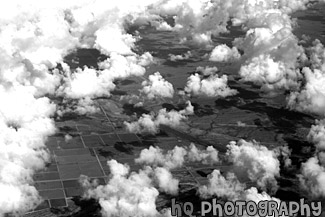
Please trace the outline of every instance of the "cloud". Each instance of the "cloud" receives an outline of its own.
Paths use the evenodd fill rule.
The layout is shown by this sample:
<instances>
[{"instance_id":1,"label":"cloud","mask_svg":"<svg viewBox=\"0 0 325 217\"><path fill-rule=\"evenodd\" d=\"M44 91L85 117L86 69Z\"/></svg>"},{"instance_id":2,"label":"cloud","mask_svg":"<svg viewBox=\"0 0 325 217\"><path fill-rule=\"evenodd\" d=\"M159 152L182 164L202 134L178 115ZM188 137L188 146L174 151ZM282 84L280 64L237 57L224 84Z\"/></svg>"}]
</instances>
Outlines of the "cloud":
<instances>
[{"instance_id":1,"label":"cloud","mask_svg":"<svg viewBox=\"0 0 325 217\"><path fill-rule=\"evenodd\" d=\"M271 92L275 92L282 89L293 89L299 86L298 80L301 76L298 71L293 71L286 66L283 62L278 61L274 61L273 58L266 54L262 54L257 57L252 58L248 64L242 66L239 73L241 77L242 77L244 81L252 81L257 84L261 86L264 91Z\"/></svg>"},{"instance_id":2,"label":"cloud","mask_svg":"<svg viewBox=\"0 0 325 217\"><path fill-rule=\"evenodd\" d=\"M251 188L246 190L245 190L243 198L246 200L244 201L253 201L257 204L261 201L274 201L278 203L279 206L281 201L281 200L277 198L273 197L272 197L265 192L259 193L257 189L254 187Z\"/></svg>"},{"instance_id":3,"label":"cloud","mask_svg":"<svg viewBox=\"0 0 325 217\"><path fill-rule=\"evenodd\" d=\"M214 48L210 55L209 59L210 61L219 62L225 62L232 61L236 60L240 58L240 54L237 49L236 47L230 48L227 45L223 44L224 45L219 45Z\"/></svg>"},{"instance_id":4,"label":"cloud","mask_svg":"<svg viewBox=\"0 0 325 217\"><path fill-rule=\"evenodd\" d=\"M145 149L141 151L139 158L134 159L136 163L138 163L155 166L160 166L171 169L181 167L183 166L185 160L184 158L186 154L187 156L187 152L184 148L176 146L173 150L169 150L165 155L163 152L163 150L158 147L156 148L152 146L148 148L150 149Z\"/></svg>"},{"instance_id":5,"label":"cloud","mask_svg":"<svg viewBox=\"0 0 325 217\"><path fill-rule=\"evenodd\" d=\"M271 150L269 150L264 146L260 145L255 142L247 142L244 140L240 140L237 145L235 142L231 142L227 147L228 148L227 155L229 159L234 165L234 170L235 174L239 177L245 177L254 182L256 182L259 187L264 190L277 190L278 186L275 178L280 175L280 163L277 157L277 153Z\"/></svg>"},{"instance_id":6,"label":"cloud","mask_svg":"<svg viewBox=\"0 0 325 217\"><path fill-rule=\"evenodd\" d=\"M84 197L98 199L101 207L103 216L131 216L155 216L158 214L155 203L156 199L159 194L158 190L152 186L151 180L144 171L139 171L139 173L129 173L129 166L120 164L114 160L108 161L111 172L111 177L106 185L92 186L88 179L83 179L81 182L86 191Z\"/></svg>"},{"instance_id":7,"label":"cloud","mask_svg":"<svg viewBox=\"0 0 325 217\"><path fill-rule=\"evenodd\" d=\"M212 75L205 79L206 78L202 78L197 74L193 75L191 75L188 79L186 86L184 90L189 94L196 96L203 95L203 96L212 97L223 97L232 96L238 93L237 90L234 90L228 87L227 83L228 79L226 75L224 75L220 77L217 76L219 75Z\"/></svg>"},{"instance_id":8,"label":"cloud","mask_svg":"<svg viewBox=\"0 0 325 217\"><path fill-rule=\"evenodd\" d=\"M55 105L51 104L49 99L44 97L35 98L29 89L22 86L6 90L1 85L0 90L0 97L2 101L0 108L0 128L1 132L0 137L0 188L2 192L0 199L0 217L7 213L21 214L37 206L42 201L36 189L33 185L33 176L36 171L44 168L46 163L50 158L45 148L44 144L48 136L55 132L54 122L49 117L54 114L55 109Z\"/></svg>"},{"instance_id":9,"label":"cloud","mask_svg":"<svg viewBox=\"0 0 325 217\"><path fill-rule=\"evenodd\" d=\"M218 151L214 148L211 146L209 146L205 149L207 150L200 150L192 143L191 142L189 153L188 151L188 155L189 161L194 162L201 162L204 164L212 164L217 163L219 162Z\"/></svg>"},{"instance_id":10,"label":"cloud","mask_svg":"<svg viewBox=\"0 0 325 217\"><path fill-rule=\"evenodd\" d=\"M277 153L278 158L279 158L281 163L283 163L284 167L287 168L291 166L292 164L292 162L290 158L292 150L286 145L282 146L280 146L272 150Z\"/></svg>"},{"instance_id":11,"label":"cloud","mask_svg":"<svg viewBox=\"0 0 325 217\"><path fill-rule=\"evenodd\" d=\"M318 198L325 197L325 169L324 165L321 165L317 157L311 157L307 162L303 163L302 162L301 170L301 174L299 177L300 182L302 189L306 190L310 196L314 198Z\"/></svg>"},{"instance_id":12,"label":"cloud","mask_svg":"<svg viewBox=\"0 0 325 217\"><path fill-rule=\"evenodd\" d=\"M115 85L112 80L108 80L107 82L103 82L100 77L99 79L98 73L99 73L97 70L86 67L83 69L78 68L75 73L71 73L71 74L65 83L67 87L65 87L64 91L67 97L78 99L76 98L91 97L96 97L105 95L109 95L110 93L109 91L114 89Z\"/></svg>"},{"instance_id":13,"label":"cloud","mask_svg":"<svg viewBox=\"0 0 325 217\"><path fill-rule=\"evenodd\" d=\"M311 68L316 69L323 71L325 70L325 49L323 44L317 39L316 38L314 42L313 40L312 46L306 49L309 58L308 60Z\"/></svg>"},{"instance_id":14,"label":"cloud","mask_svg":"<svg viewBox=\"0 0 325 217\"><path fill-rule=\"evenodd\" d=\"M287 99L289 108L297 110L303 112L311 113L323 116L325 115L324 111L325 107L325 89L323 84L325 81L325 50L323 44L316 40L313 42L313 46L307 49L308 53L308 58L305 64L307 66L302 69L302 73L304 77L304 81L299 90L292 91Z\"/></svg>"},{"instance_id":15,"label":"cloud","mask_svg":"<svg viewBox=\"0 0 325 217\"><path fill-rule=\"evenodd\" d=\"M0 200L0 217L10 213L18 216L34 208L42 202L41 198L37 190L33 185L33 177L36 172L43 169L50 160L50 156L46 149L45 144L47 137L55 133L54 121L50 118L55 114L56 107L46 95L54 94L61 81L59 70L50 70L57 66L57 63L62 62L64 56L72 49L79 44L78 40L70 34L69 27L64 18L65 14L63 10L51 9L49 5L36 5L34 1L28 3L13 1L8 3L6 9L1 8L0 23L1 30L0 37L0 96L1 100L0 111L0 186L1 191Z\"/></svg>"},{"instance_id":16,"label":"cloud","mask_svg":"<svg viewBox=\"0 0 325 217\"><path fill-rule=\"evenodd\" d=\"M145 53L140 56L135 55L131 56L123 56L112 52L111 57L99 63L99 70L85 66L83 69L79 68L72 72L69 68L65 70L64 84L60 86L57 92L57 95L72 99L79 99L79 103L74 107L76 107L73 111L83 115L87 112L95 112L99 110L92 106L95 104L91 100L97 97L110 96L115 87L114 81L118 79L124 79L131 76L142 76L146 72L145 67L153 61L153 58L150 53ZM71 112L69 111L63 111L62 113Z\"/></svg>"},{"instance_id":17,"label":"cloud","mask_svg":"<svg viewBox=\"0 0 325 217\"><path fill-rule=\"evenodd\" d=\"M59 119L65 115L71 113L76 113L80 115L92 114L100 111L100 109L97 105L95 101L88 97L84 97L86 98L74 99L64 98L60 104L60 105L57 106L57 110L56 111L57 117L55 118Z\"/></svg>"},{"instance_id":18,"label":"cloud","mask_svg":"<svg viewBox=\"0 0 325 217\"><path fill-rule=\"evenodd\" d=\"M169 171L163 168L157 168L153 170L152 168L148 167L143 170L139 170L139 172L130 172L130 169L128 165L119 163L115 160L111 160L107 162L111 172L111 177L106 185L97 185L89 181L88 177L81 177L80 181L85 191L84 194L84 198L93 198L98 200L101 207L101 211L103 215L108 217L113 216L122 216L120 217L129 216L163 216L163 213L158 212L155 203L160 191L154 186L156 186L168 193L177 194L178 190L178 181L174 179Z\"/></svg>"},{"instance_id":19,"label":"cloud","mask_svg":"<svg viewBox=\"0 0 325 217\"><path fill-rule=\"evenodd\" d=\"M304 56L304 49L298 44L298 40L293 33L293 23L291 20L287 10L275 9L267 8L262 11L258 11L253 18L248 20L246 24L247 30L245 37L235 39L233 43L236 48L243 51L242 60L244 62L239 72L240 76L246 81L251 81L261 86L264 91L271 92L276 92L280 90L293 90L299 86L299 81L301 77L300 71L295 69L301 65L300 59Z\"/></svg>"},{"instance_id":20,"label":"cloud","mask_svg":"<svg viewBox=\"0 0 325 217\"><path fill-rule=\"evenodd\" d=\"M200 186L198 190L200 197L204 198L208 198L214 196L214 195L223 198L234 201L239 199L239 195L244 191L246 187L245 184L240 183L236 176L232 173L227 173L227 176L225 177L221 174L219 170L215 170L209 175L208 179L209 181L208 185L206 185Z\"/></svg>"},{"instance_id":21,"label":"cloud","mask_svg":"<svg viewBox=\"0 0 325 217\"><path fill-rule=\"evenodd\" d=\"M325 73L317 69L313 71L308 68L303 68L302 72L303 72L305 79L305 86L299 91L292 92L288 98L288 107L302 112L312 113L324 116L325 115L324 111L325 105L325 89L323 84L325 81Z\"/></svg>"},{"instance_id":22,"label":"cloud","mask_svg":"<svg viewBox=\"0 0 325 217\"><path fill-rule=\"evenodd\" d=\"M210 198L214 196L230 201L236 202L237 201L247 201L245 202L254 201L257 205L261 201L276 201L280 206L280 200L276 198L272 197L265 192L259 193L258 189L254 187L247 189L245 184L239 182L235 174L231 173L227 173L226 178L221 174L219 170L214 170L208 177L208 185L203 185L199 187L198 192L201 198L205 199ZM248 216L244 210L244 216Z\"/></svg>"},{"instance_id":23,"label":"cloud","mask_svg":"<svg viewBox=\"0 0 325 217\"><path fill-rule=\"evenodd\" d=\"M158 114L144 114L135 122L124 122L124 124L129 132L138 133L150 133L154 134L158 132L159 130L159 125L163 124L166 125L173 127L179 126L182 120L186 120L188 115L192 115L194 112L194 108L191 104L189 100L187 103L187 107L181 111L177 111L173 110L168 112L164 109L159 110Z\"/></svg>"},{"instance_id":24,"label":"cloud","mask_svg":"<svg viewBox=\"0 0 325 217\"><path fill-rule=\"evenodd\" d=\"M198 44L206 44L212 42L211 37L212 34L217 34L220 32L227 32L226 23L230 16L223 16L227 14L227 10L223 11L225 4L210 4L210 2L205 0L195 1L191 1L184 0L176 2L168 1L160 3L156 6L158 12L162 15L175 15L175 25L168 28L174 31L177 31L180 37L182 42L192 41ZM160 26L164 25L166 30L166 23L162 22Z\"/></svg>"},{"instance_id":25,"label":"cloud","mask_svg":"<svg viewBox=\"0 0 325 217\"><path fill-rule=\"evenodd\" d=\"M315 144L316 150L315 154L306 162L301 164L301 174L298 176L300 181L300 187L308 193L310 197L315 198L320 198L325 197L325 151L325 133L325 124L324 120L316 120L316 124L312 126L309 133L307 137L309 141Z\"/></svg>"},{"instance_id":26,"label":"cloud","mask_svg":"<svg viewBox=\"0 0 325 217\"><path fill-rule=\"evenodd\" d=\"M310 141L315 144L317 151L325 151L325 119L321 120L316 120L316 124L311 126L311 128L307 137L309 141Z\"/></svg>"},{"instance_id":27,"label":"cloud","mask_svg":"<svg viewBox=\"0 0 325 217\"><path fill-rule=\"evenodd\" d=\"M174 89L172 84L167 81L161 76L159 72L157 72L152 75L149 76L148 81L143 81L142 84L143 88L139 91L145 94L149 99L153 99L157 97L163 97L172 98L174 94Z\"/></svg>"},{"instance_id":28,"label":"cloud","mask_svg":"<svg viewBox=\"0 0 325 217\"><path fill-rule=\"evenodd\" d=\"M242 127L246 127L246 123L240 122L242 121L237 121L237 126Z\"/></svg>"},{"instance_id":29,"label":"cloud","mask_svg":"<svg viewBox=\"0 0 325 217\"><path fill-rule=\"evenodd\" d=\"M160 190L167 193L172 195L176 195L178 194L179 186L179 181L173 177L169 170L165 168L159 167L158 167L154 169L154 176Z\"/></svg>"},{"instance_id":30,"label":"cloud","mask_svg":"<svg viewBox=\"0 0 325 217\"><path fill-rule=\"evenodd\" d=\"M204 67L200 66L196 68L196 72L201 72L204 76L208 76L216 74L216 72L218 72L219 71L217 67L210 67L208 66Z\"/></svg>"},{"instance_id":31,"label":"cloud","mask_svg":"<svg viewBox=\"0 0 325 217\"><path fill-rule=\"evenodd\" d=\"M191 58L193 55L191 52L192 51L189 51L184 54L182 55L177 55L169 54L169 57L171 61L187 60Z\"/></svg>"},{"instance_id":32,"label":"cloud","mask_svg":"<svg viewBox=\"0 0 325 217\"><path fill-rule=\"evenodd\" d=\"M205 150L199 150L193 143L188 147L180 147L176 146L175 148L164 153L163 150L158 147L152 147L152 146L147 149L142 150L139 157L135 159L135 162L138 163L153 166L159 166L170 169L180 168L187 162L200 162L204 164L215 164L219 162L218 151L211 146L210 146Z\"/></svg>"},{"instance_id":33,"label":"cloud","mask_svg":"<svg viewBox=\"0 0 325 217\"><path fill-rule=\"evenodd\" d=\"M90 97L109 96L111 91L115 89L115 85L113 82L117 79L123 79L132 76L142 76L145 72L144 66L151 63L152 57L149 53L146 53L141 56L124 56L114 53L113 52L109 58L99 63L100 70L84 67L84 69L77 68L75 72L67 71L67 76L65 79L65 84L61 88L64 96L75 99L76 98Z\"/></svg>"}]
</instances>

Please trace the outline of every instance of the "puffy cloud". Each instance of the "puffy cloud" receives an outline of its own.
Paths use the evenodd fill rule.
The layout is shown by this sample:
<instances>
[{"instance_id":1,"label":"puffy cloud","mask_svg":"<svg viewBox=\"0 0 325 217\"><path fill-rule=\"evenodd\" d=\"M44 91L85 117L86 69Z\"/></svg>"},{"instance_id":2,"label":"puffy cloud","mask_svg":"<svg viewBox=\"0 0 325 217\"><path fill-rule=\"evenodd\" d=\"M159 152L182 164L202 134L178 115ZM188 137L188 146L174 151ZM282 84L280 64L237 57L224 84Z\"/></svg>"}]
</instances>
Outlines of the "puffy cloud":
<instances>
[{"instance_id":1,"label":"puffy cloud","mask_svg":"<svg viewBox=\"0 0 325 217\"><path fill-rule=\"evenodd\" d=\"M204 95L210 97L225 97L234 95L238 93L237 90L234 90L228 87L227 83L228 79L226 75L224 75L220 77L217 76L219 75L212 75L205 79L203 77L203 79L197 74L193 75L191 75L188 79L186 86L184 90L188 93L196 96L200 95Z\"/></svg>"},{"instance_id":2,"label":"puffy cloud","mask_svg":"<svg viewBox=\"0 0 325 217\"><path fill-rule=\"evenodd\" d=\"M288 69L288 68L283 62L275 61L270 56L262 53L259 57L255 57L246 65L242 66L239 73L243 78L243 80L248 81L252 81L261 86L264 91L275 91L283 89L293 89L299 86L298 80L301 76L299 72L295 70Z\"/></svg>"},{"instance_id":3,"label":"puffy cloud","mask_svg":"<svg viewBox=\"0 0 325 217\"><path fill-rule=\"evenodd\" d=\"M143 216L155 216L158 214L155 203L156 199L159 194L158 190L152 186L152 181L144 171L139 171L139 173L133 173L129 174L129 166L117 163L115 160L107 161L111 171L111 177L107 185L100 185L96 187L92 186L90 182L86 179L82 179L82 184L86 190L84 196L87 198L91 198L98 199L101 207L103 216Z\"/></svg>"},{"instance_id":4,"label":"puffy cloud","mask_svg":"<svg viewBox=\"0 0 325 217\"><path fill-rule=\"evenodd\" d=\"M290 158L292 150L286 145L284 146L280 146L274 149L275 153L276 151L279 158L280 158L280 162L283 163L284 167L287 168L291 166L292 162Z\"/></svg>"},{"instance_id":5,"label":"puffy cloud","mask_svg":"<svg viewBox=\"0 0 325 217\"><path fill-rule=\"evenodd\" d=\"M190 101L185 102L187 103L187 105L184 109L180 111L181 114L186 115L193 115L194 113L194 107L191 103Z\"/></svg>"},{"instance_id":6,"label":"puffy cloud","mask_svg":"<svg viewBox=\"0 0 325 217\"><path fill-rule=\"evenodd\" d=\"M63 99L59 106L57 106L56 115L57 113L57 118L60 118L67 114L72 113L76 113L81 115L92 114L100 111L100 109L97 105L91 98L87 97L83 98L77 99L72 100L67 98Z\"/></svg>"},{"instance_id":7,"label":"puffy cloud","mask_svg":"<svg viewBox=\"0 0 325 217\"><path fill-rule=\"evenodd\" d=\"M57 62L61 62L63 58L68 52L79 44L78 38L70 34L69 30L70 26L65 19L65 12L59 4L46 6L42 5L37 5L39 2L29 2L28 4L20 2L13 1L10 8L7 12L11 13L11 16L7 16L1 17L1 25L4 27L0 36L2 40L1 47L7 53L19 55L23 59L29 60L35 67L43 65L43 64L49 67L55 67Z\"/></svg>"},{"instance_id":8,"label":"puffy cloud","mask_svg":"<svg viewBox=\"0 0 325 217\"><path fill-rule=\"evenodd\" d=\"M68 68L65 70L66 76L63 80L65 81L58 90L57 94L72 99L79 99L79 103L75 106L76 108L72 111L82 114L89 112L95 112L98 110L93 105L92 99L96 97L106 96L110 96L110 92L115 89L116 85L113 83L117 79L124 79L131 76L142 76L146 72L144 67L151 63L153 59L150 53L145 53L140 56L135 55L131 56L124 56L114 53L112 53L110 57L99 63L99 70L91 68L85 67L82 69L78 68L73 72Z\"/></svg>"},{"instance_id":9,"label":"puffy cloud","mask_svg":"<svg viewBox=\"0 0 325 217\"><path fill-rule=\"evenodd\" d=\"M73 111L75 112L82 115L95 113L100 111L100 108L94 105L93 101L88 97L80 99L79 99L75 110Z\"/></svg>"},{"instance_id":10,"label":"puffy cloud","mask_svg":"<svg viewBox=\"0 0 325 217\"><path fill-rule=\"evenodd\" d=\"M179 182L179 181L173 177L169 170L165 168L159 167L158 167L154 169L154 175L155 179L158 184L159 189L167 193L174 195L178 194L179 186L178 188Z\"/></svg>"},{"instance_id":11,"label":"puffy cloud","mask_svg":"<svg viewBox=\"0 0 325 217\"><path fill-rule=\"evenodd\" d=\"M91 183L87 177L82 177L80 181L85 190L84 197L97 199L102 209L102 214L107 217L114 216L164 216L157 211L155 202L159 194L158 189L154 186L157 186L165 192L175 194L178 192L178 181L174 179L169 171L163 168L157 168L153 170L152 168L148 167L143 170L139 170L139 173L129 171L129 166L118 163L116 160L111 160L107 162L111 172L111 177L106 185L96 185L96 183Z\"/></svg>"},{"instance_id":12,"label":"puffy cloud","mask_svg":"<svg viewBox=\"0 0 325 217\"><path fill-rule=\"evenodd\" d=\"M325 119L321 120L316 120L316 124L312 126L307 137L309 140L315 144L318 151L325 151Z\"/></svg>"},{"instance_id":13,"label":"puffy cloud","mask_svg":"<svg viewBox=\"0 0 325 217\"><path fill-rule=\"evenodd\" d=\"M121 79L126 78L132 76L142 76L145 72L145 68L143 68L153 62L153 58L150 53L146 52L140 56L138 55L123 56L115 53L112 53L110 57L102 62L99 63L99 68L104 69L103 73L110 79Z\"/></svg>"},{"instance_id":14,"label":"puffy cloud","mask_svg":"<svg viewBox=\"0 0 325 217\"><path fill-rule=\"evenodd\" d=\"M240 122L242 121L237 121L237 126L242 127L246 127L246 123Z\"/></svg>"},{"instance_id":15,"label":"puffy cloud","mask_svg":"<svg viewBox=\"0 0 325 217\"><path fill-rule=\"evenodd\" d=\"M302 68L302 73L304 77L304 82L300 89L292 92L288 98L288 106L289 108L304 112L312 113L324 116L325 100L325 89L323 84L325 81L325 50L323 44L316 40L313 44L313 46L307 49L309 53L309 58L306 65L310 66Z\"/></svg>"},{"instance_id":16,"label":"puffy cloud","mask_svg":"<svg viewBox=\"0 0 325 217\"><path fill-rule=\"evenodd\" d=\"M251 188L244 191L243 199L246 201L253 201L257 204L261 201L274 201L278 203L279 206L281 201L281 200L277 198L273 197L272 197L265 192L259 193L257 189L254 187Z\"/></svg>"},{"instance_id":17,"label":"puffy cloud","mask_svg":"<svg viewBox=\"0 0 325 217\"><path fill-rule=\"evenodd\" d=\"M325 50L324 46L320 41L316 39L313 43L313 45L310 49L309 47L310 57L310 62L312 67L316 69L319 69L323 71L325 70Z\"/></svg>"},{"instance_id":18,"label":"puffy cloud","mask_svg":"<svg viewBox=\"0 0 325 217\"><path fill-rule=\"evenodd\" d=\"M193 55L192 55L191 51L186 52L184 55L177 55L169 54L169 57L171 61L175 61L184 60L190 59Z\"/></svg>"},{"instance_id":19,"label":"puffy cloud","mask_svg":"<svg viewBox=\"0 0 325 217\"><path fill-rule=\"evenodd\" d=\"M158 4L159 7L158 12L163 15L167 14L174 15L175 19L175 26L168 28L178 32L183 42L190 40L196 43L200 44L204 44L211 43L211 34L217 34L220 32L227 32L226 23L229 19L229 16L224 16L228 12L220 10L225 4L221 2L211 3L207 0L191 1L183 0L176 2L168 1ZM167 26L166 23L163 23L164 26Z\"/></svg>"},{"instance_id":20,"label":"puffy cloud","mask_svg":"<svg viewBox=\"0 0 325 217\"><path fill-rule=\"evenodd\" d=\"M280 163L277 157L277 153L271 150L269 150L264 146L262 146L255 142L247 142L241 139L236 146L235 142L230 143L227 147L228 147L227 155L232 163L233 161L235 174L240 177L246 177L252 181L256 181L258 186L265 190L277 190L278 186L275 177L279 176L280 170Z\"/></svg>"},{"instance_id":21,"label":"puffy cloud","mask_svg":"<svg viewBox=\"0 0 325 217\"><path fill-rule=\"evenodd\" d=\"M281 201L279 199L272 197L265 192L259 193L257 188L253 187L247 189L245 184L239 182L236 176L232 173L227 173L226 178L221 174L219 170L214 170L208 177L209 180L208 185L204 185L199 187L198 192L200 196L205 199L214 196L235 202L236 201L247 201L245 202L254 201L257 205L261 201L275 201L279 205ZM248 216L244 210L244 216Z\"/></svg>"},{"instance_id":22,"label":"puffy cloud","mask_svg":"<svg viewBox=\"0 0 325 217\"><path fill-rule=\"evenodd\" d=\"M212 67L206 66L208 67L202 67L200 66L196 68L196 72L201 72L204 76L208 76L216 74L216 73L218 70L218 68L216 67Z\"/></svg>"},{"instance_id":23,"label":"puffy cloud","mask_svg":"<svg viewBox=\"0 0 325 217\"><path fill-rule=\"evenodd\" d=\"M113 82L117 79L122 79L126 78L130 76L140 76L144 74L145 70L144 66L150 63L152 56L148 53L146 53L141 56L123 56L112 52L111 57L99 63L100 70L98 70L86 67L83 69L78 68L74 73L68 70L67 75L64 86L61 86L61 90L67 97L72 98L94 97L103 96L109 96L111 90L115 89L115 84Z\"/></svg>"},{"instance_id":24,"label":"puffy cloud","mask_svg":"<svg viewBox=\"0 0 325 217\"><path fill-rule=\"evenodd\" d=\"M324 116L325 115L324 111L325 105L325 90L324 86L325 78L325 73L317 69L313 70L313 71L309 68L305 67L302 71L304 75L305 79L305 84L303 88L299 91L292 92L288 98L288 107L296 110L309 113L313 113Z\"/></svg>"},{"instance_id":25,"label":"puffy cloud","mask_svg":"<svg viewBox=\"0 0 325 217\"><path fill-rule=\"evenodd\" d=\"M158 121L154 116L146 114L144 114L137 120L139 121L128 123L130 122L124 122L124 124L126 127L128 131L135 133L143 133L145 132L156 133L158 132L158 128L160 124ZM162 115L166 114L166 115L170 116L173 114L179 114L174 112L170 114L165 111L167 110L160 110L159 114ZM184 117L182 116L178 116L182 119ZM179 124L179 119L178 122Z\"/></svg>"},{"instance_id":26,"label":"puffy cloud","mask_svg":"<svg viewBox=\"0 0 325 217\"><path fill-rule=\"evenodd\" d=\"M304 190L310 194L310 196L316 198L325 197L325 169L324 165L321 165L317 157L312 157L306 162L302 164L301 175L299 176L300 182L301 185Z\"/></svg>"},{"instance_id":27,"label":"puffy cloud","mask_svg":"<svg viewBox=\"0 0 325 217\"><path fill-rule=\"evenodd\" d=\"M64 18L65 14L64 10L54 9L45 4L37 5L35 1L27 3L16 1L8 2L6 9L1 8L0 23L1 28L0 39L1 62L0 67L0 96L1 100L0 111L0 186L2 193L0 197L0 216L10 213L20 215L36 207L41 202L41 198L33 184L33 176L35 172L44 168L46 163L50 160L49 154L46 150L45 144L47 137L55 132L54 122L51 118L55 111L56 106L50 102L49 98L43 96L47 94L54 94L61 81L59 70L48 70L57 66L68 52L79 44L77 38L70 34L68 24Z\"/></svg>"},{"instance_id":28,"label":"puffy cloud","mask_svg":"<svg viewBox=\"0 0 325 217\"><path fill-rule=\"evenodd\" d=\"M149 76L148 81L143 81L142 84L143 88L139 91L142 92L150 99L153 99L157 97L165 97L172 98L174 94L174 89L172 84L167 81L161 76L159 72L154 73L154 74Z\"/></svg>"},{"instance_id":29,"label":"puffy cloud","mask_svg":"<svg viewBox=\"0 0 325 217\"><path fill-rule=\"evenodd\" d=\"M240 54L237 49L236 47L230 48L227 45L223 44L224 45L219 45L214 48L210 55L209 59L210 61L219 62L226 62L236 60L240 58Z\"/></svg>"},{"instance_id":30,"label":"puffy cloud","mask_svg":"<svg viewBox=\"0 0 325 217\"><path fill-rule=\"evenodd\" d=\"M107 25L97 30L95 34L96 38L96 42L95 47L103 53L109 55L112 53L116 53L124 55L128 55L133 54L132 49L136 40L132 35L125 33L124 34L124 29L117 28L111 25Z\"/></svg>"},{"instance_id":31,"label":"puffy cloud","mask_svg":"<svg viewBox=\"0 0 325 217\"><path fill-rule=\"evenodd\" d=\"M130 122L124 122L125 125L128 131L135 133L144 133L144 132L156 134L159 130L159 125L163 124L166 125L174 127L178 126L181 122L183 120L187 119L187 115L190 115L194 113L194 108L191 104L189 100L187 106L184 110L178 111L173 110L168 112L164 109L159 110L158 114L144 114L137 120L139 121L128 123Z\"/></svg>"},{"instance_id":32,"label":"puffy cloud","mask_svg":"<svg viewBox=\"0 0 325 217\"><path fill-rule=\"evenodd\" d=\"M316 120L316 124L312 126L309 133L307 137L309 141L313 142L316 147L316 151L315 155L306 162L301 164L301 173L299 177L301 187L313 198L320 198L325 197L325 151L325 124L324 120Z\"/></svg>"},{"instance_id":33,"label":"puffy cloud","mask_svg":"<svg viewBox=\"0 0 325 217\"><path fill-rule=\"evenodd\" d=\"M218 151L211 146L210 146L205 150L199 150L193 143L188 147L180 147L176 146L174 149L166 151L168 152L163 154L163 150L158 147L149 147L149 149L145 149L141 151L139 158L136 159L135 162L152 166L161 166L165 168L172 169L178 168L183 166L185 162L200 162L204 164L214 164L219 162Z\"/></svg>"},{"instance_id":34,"label":"puffy cloud","mask_svg":"<svg viewBox=\"0 0 325 217\"><path fill-rule=\"evenodd\" d=\"M265 91L272 92L280 90L291 90L299 87L299 80L301 77L300 71L295 69L300 66L300 60L304 54L304 49L298 44L298 40L292 32L293 28L293 23L290 18L290 17L284 10L276 9L267 9L261 13L257 13L255 17L249 20L246 25L248 30L245 37L235 39L234 46L243 51L242 60L245 61L239 72L240 76L246 81L251 81L261 86Z\"/></svg>"},{"instance_id":35,"label":"puffy cloud","mask_svg":"<svg viewBox=\"0 0 325 217\"><path fill-rule=\"evenodd\" d=\"M200 150L192 143L191 142L190 149L188 152L188 157L191 162L201 162L204 164L210 164L217 163L219 162L218 151L214 148L211 146L209 146L205 149L207 150Z\"/></svg>"},{"instance_id":36,"label":"puffy cloud","mask_svg":"<svg viewBox=\"0 0 325 217\"><path fill-rule=\"evenodd\" d=\"M214 170L208 177L209 181L208 185L204 185L199 187L198 191L201 197L206 198L216 195L216 196L230 200L238 200L240 195L245 189L245 184L240 183L236 176L232 173L228 173L226 177L222 176L219 170Z\"/></svg>"},{"instance_id":37,"label":"puffy cloud","mask_svg":"<svg viewBox=\"0 0 325 217\"><path fill-rule=\"evenodd\" d=\"M173 150L169 150L165 155L163 152L163 150L158 147L156 148L152 146L148 148L150 149L145 149L141 151L139 158L135 159L135 162L138 163L156 166L163 166L163 167L171 169L181 167L183 166L185 159L183 158L187 155L187 151L184 148L176 146Z\"/></svg>"},{"instance_id":38,"label":"puffy cloud","mask_svg":"<svg viewBox=\"0 0 325 217\"><path fill-rule=\"evenodd\" d=\"M64 91L67 97L73 98L92 97L100 96L105 95L109 95L109 91L114 89L115 85L113 84L112 80L108 80L107 82L103 82L102 80L98 78L98 74L97 70L88 68L89 67L85 67L82 71L82 69L78 68L76 72L72 73L66 83L67 86Z\"/></svg>"},{"instance_id":39,"label":"puffy cloud","mask_svg":"<svg viewBox=\"0 0 325 217\"><path fill-rule=\"evenodd\" d=\"M49 154L46 152L44 143L47 137L55 132L54 122L49 118L55 112L55 105L51 104L49 99L44 97L34 98L32 90L22 86L13 88L7 90L0 86L0 97L2 101L0 108L0 128L1 132L0 137L0 186L2 193L0 197L0 217L7 213L21 214L37 206L42 201L36 189L33 185L33 176L36 171L45 167L45 163L49 160Z\"/></svg>"}]
</instances>

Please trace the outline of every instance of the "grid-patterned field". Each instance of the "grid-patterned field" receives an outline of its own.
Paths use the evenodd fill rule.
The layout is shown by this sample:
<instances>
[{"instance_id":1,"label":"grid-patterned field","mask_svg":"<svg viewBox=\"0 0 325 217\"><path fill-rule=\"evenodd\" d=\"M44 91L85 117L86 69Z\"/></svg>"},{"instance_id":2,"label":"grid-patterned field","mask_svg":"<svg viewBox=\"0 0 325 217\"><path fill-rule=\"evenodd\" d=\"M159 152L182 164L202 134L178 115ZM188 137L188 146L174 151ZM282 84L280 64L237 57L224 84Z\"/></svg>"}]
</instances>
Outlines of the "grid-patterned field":
<instances>
[{"instance_id":1,"label":"grid-patterned field","mask_svg":"<svg viewBox=\"0 0 325 217\"><path fill-rule=\"evenodd\" d=\"M50 137L47 143L47 146L51 152L52 161L43 172L42 170L34 176L35 184L41 196L46 200L38 209L61 206L67 206L67 199L71 198L75 196L79 196L83 193L78 181L80 175L85 175L91 178L95 178L99 180L101 184L105 184L105 179L109 174L109 169L106 163L108 159L118 157L120 162L130 163L132 169L137 169L136 166L132 166L133 157L131 157L130 146L142 143L135 134L123 133L115 133L114 126L106 125L99 127L91 126L97 122L93 120L89 125L85 124L80 125L76 122L60 122L59 125L62 125L61 130L69 131L71 138L65 139L62 135Z\"/></svg>"}]
</instances>

